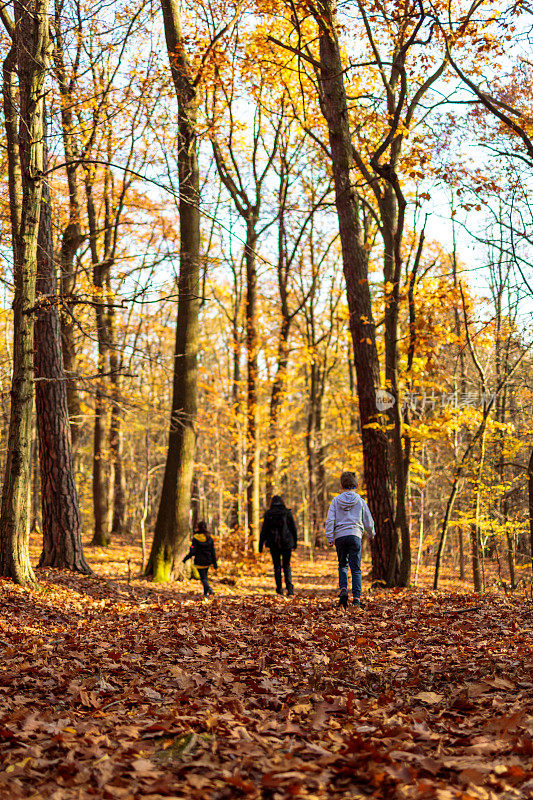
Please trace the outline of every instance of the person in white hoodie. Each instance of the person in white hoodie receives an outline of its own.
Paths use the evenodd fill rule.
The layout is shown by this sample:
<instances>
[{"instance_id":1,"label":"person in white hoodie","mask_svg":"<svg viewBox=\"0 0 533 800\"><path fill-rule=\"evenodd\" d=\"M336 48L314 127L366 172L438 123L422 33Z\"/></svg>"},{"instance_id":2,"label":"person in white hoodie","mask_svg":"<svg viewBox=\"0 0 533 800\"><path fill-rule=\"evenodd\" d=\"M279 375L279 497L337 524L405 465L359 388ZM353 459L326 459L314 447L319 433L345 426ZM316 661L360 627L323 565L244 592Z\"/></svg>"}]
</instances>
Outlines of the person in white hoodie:
<instances>
[{"instance_id":1,"label":"person in white hoodie","mask_svg":"<svg viewBox=\"0 0 533 800\"><path fill-rule=\"evenodd\" d=\"M354 472L344 471L339 479L343 491L331 501L326 520L326 536L329 547L335 545L337 551L339 575L339 587L340 591L339 604L346 609L348 602L348 569L351 570L353 602L356 607L361 608L361 592L362 586L361 565L362 538L365 531L373 539L375 535L374 521L367 504L363 498L354 491L357 486L357 480Z\"/></svg>"}]
</instances>

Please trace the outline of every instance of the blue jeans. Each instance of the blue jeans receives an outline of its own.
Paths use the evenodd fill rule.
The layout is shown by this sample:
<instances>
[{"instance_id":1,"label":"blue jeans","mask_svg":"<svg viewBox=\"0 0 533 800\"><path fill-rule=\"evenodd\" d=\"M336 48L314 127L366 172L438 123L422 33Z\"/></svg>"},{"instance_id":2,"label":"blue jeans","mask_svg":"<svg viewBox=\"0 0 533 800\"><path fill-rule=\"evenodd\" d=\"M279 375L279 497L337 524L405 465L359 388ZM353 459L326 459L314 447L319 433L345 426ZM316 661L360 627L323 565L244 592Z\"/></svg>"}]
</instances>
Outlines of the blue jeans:
<instances>
[{"instance_id":1,"label":"blue jeans","mask_svg":"<svg viewBox=\"0 0 533 800\"><path fill-rule=\"evenodd\" d=\"M362 542L361 538L354 535L347 535L335 540L335 544L338 558L339 578L339 589L347 588L348 584L348 568L350 568L352 579L352 592L355 600L359 600L361 595L362 582L361 573L361 558Z\"/></svg>"}]
</instances>

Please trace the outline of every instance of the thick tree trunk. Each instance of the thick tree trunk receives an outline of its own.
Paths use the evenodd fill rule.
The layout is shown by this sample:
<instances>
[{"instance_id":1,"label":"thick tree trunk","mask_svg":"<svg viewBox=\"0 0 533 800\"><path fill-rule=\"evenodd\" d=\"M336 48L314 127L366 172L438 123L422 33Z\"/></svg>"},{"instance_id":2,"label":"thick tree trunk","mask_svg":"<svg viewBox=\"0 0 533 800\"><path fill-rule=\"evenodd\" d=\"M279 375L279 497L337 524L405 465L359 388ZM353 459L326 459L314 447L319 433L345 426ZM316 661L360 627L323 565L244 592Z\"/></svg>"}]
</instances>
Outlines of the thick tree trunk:
<instances>
[{"instance_id":1,"label":"thick tree trunk","mask_svg":"<svg viewBox=\"0 0 533 800\"><path fill-rule=\"evenodd\" d=\"M37 269L37 251L44 165L44 84L48 68L47 57L49 24L46 0L29 0L14 4L15 15L13 37L14 48L10 52L4 65L4 92L8 161L14 264L14 309L13 369L8 447L0 516L0 576L13 578L19 584L30 584L35 582L28 551L28 490L31 479L31 453L33 398L33 352L35 288ZM15 82L15 65L18 73L19 85L20 125L17 138Z\"/></svg>"},{"instance_id":2,"label":"thick tree trunk","mask_svg":"<svg viewBox=\"0 0 533 800\"><path fill-rule=\"evenodd\" d=\"M338 40L331 15L320 22L320 86L322 110L328 125L339 227L350 317L350 329L353 342L362 433L364 472L369 504L378 532L372 547L372 577L389 585L397 585L400 579L399 549L398 535L395 526L387 436L379 424L379 415L376 403L376 392L380 384L379 365L368 277L368 259L359 218L359 201L352 177L355 168L353 155L346 95Z\"/></svg>"},{"instance_id":3,"label":"thick tree trunk","mask_svg":"<svg viewBox=\"0 0 533 800\"><path fill-rule=\"evenodd\" d=\"M172 406L167 457L162 492L152 547L145 573L156 581L167 581L172 575L176 562L188 546L191 491L196 437L195 426L197 407L197 373L200 255L199 171L198 166L196 125L197 97L182 35L179 5L173 0L162 0L165 34L171 69L178 102L178 164L180 199L180 266Z\"/></svg>"},{"instance_id":4,"label":"thick tree trunk","mask_svg":"<svg viewBox=\"0 0 533 800\"><path fill-rule=\"evenodd\" d=\"M43 549L39 563L39 567L48 566L68 569L87 574L91 571L84 557L81 539L81 526L77 492L74 477L74 468L68 412L66 385L61 344L61 327L57 299L57 286L53 253L52 220L49 189L45 183L43 191L38 247L38 274L36 286L35 348L36 406L40 464L43 540Z\"/></svg>"}]
</instances>

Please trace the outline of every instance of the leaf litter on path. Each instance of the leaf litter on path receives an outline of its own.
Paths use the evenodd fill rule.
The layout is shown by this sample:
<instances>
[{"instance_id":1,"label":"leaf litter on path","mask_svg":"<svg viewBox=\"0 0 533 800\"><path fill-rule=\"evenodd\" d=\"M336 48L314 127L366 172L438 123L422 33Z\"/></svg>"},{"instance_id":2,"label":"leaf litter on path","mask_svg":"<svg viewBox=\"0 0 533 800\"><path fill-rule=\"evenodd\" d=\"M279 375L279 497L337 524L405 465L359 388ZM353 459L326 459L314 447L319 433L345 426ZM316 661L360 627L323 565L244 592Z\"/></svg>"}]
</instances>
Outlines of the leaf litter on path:
<instances>
[{"instance_id":1,"label":"leaf litter on path","mask_svg":"<svg viewBox=\"0 0 533 800\"><path fill-rule=\"evenodd\" d=\"M424 590L383 591L370 596L363 614L349 608L347 614L336 608L332 560L314 564L296 563L301 591L290 600L267 594L257 573L241 580L210 603L202 603L191 582L161 587L122 584L47 570L38 571L43 591L31 592L0 580L0 797L57 800L164 798L279 800L283 798L478 800L533 798L533 677L531 603L523 598L482 597Z\"/></svg>"}]
</instances>

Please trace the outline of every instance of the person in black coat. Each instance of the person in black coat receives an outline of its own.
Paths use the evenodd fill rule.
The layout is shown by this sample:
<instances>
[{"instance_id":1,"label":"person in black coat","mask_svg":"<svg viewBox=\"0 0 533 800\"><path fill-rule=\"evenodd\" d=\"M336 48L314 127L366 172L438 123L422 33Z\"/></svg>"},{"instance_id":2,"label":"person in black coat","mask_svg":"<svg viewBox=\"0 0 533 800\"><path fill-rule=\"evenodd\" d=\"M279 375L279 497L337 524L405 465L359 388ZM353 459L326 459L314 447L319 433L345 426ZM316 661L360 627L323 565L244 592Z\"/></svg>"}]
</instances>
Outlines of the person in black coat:
<instances>
[{"instance_id":1,"label":"person in black coat","mask_svg":"<svg viewBox=\"0 0 533 800\"><path fill-rule=\"evenodd\" d=\"M288 596L292 596L294 592L291 573L291 552L297 548L297 530L291 510L286 507L281 497L276 495L272 499L270 508L265 513L260 535L259 552L262 552L265 545L269 548L273 562L276 587L276 593L283 595L282 580L282 568Z\"/></svg>"},{"instance_id":2,"label":"person in black coat","mask_svg":"<svg viewBox=\"0 0 533 800\"><path fill-rule=\"evenodd\" d=\"M208 580L208 568L213 565L216 571L218 567L213 539L207 529L207 524L203 521L199 521L197 525L197 529L193 536L189 553L184 557L183 562L184 564L189 558L194 557L194 564L198 571L204 592L204 598L214 594L213 590L210 586Z\"/></svg>"}]
</instances>

